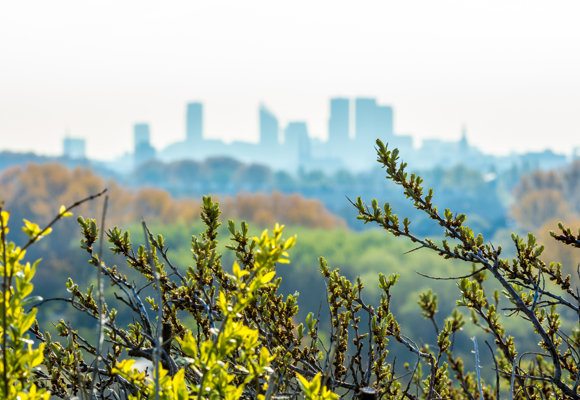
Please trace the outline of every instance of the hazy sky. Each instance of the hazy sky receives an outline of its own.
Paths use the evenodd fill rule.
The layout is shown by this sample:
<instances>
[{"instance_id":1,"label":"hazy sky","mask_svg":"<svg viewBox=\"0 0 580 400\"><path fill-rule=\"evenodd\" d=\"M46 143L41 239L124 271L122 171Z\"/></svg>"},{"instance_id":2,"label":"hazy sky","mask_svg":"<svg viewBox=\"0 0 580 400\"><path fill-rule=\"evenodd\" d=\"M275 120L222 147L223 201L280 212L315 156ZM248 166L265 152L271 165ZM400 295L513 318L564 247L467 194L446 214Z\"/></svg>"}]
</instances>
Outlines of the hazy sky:
<instances>
[{"instance_id":1,"label":"hazy sky","mask_svg":"<svg viewBox=\"0 0 580 400\"><path fill-rule=\"evenodd\" d=\"M580 1L457 0L453 1L318 1L144 1L21 0L0 2L0 148L58 154L67 128L73 136L86 138L89 156L109 159L132 148L132 127L135 122L150 122L153 144L159 148L185 137L185 103L191 100L205 103L205 136L257 140L258 131L257 110L261 101L277 115L283 127L289 120L306 120L312 136L326 137L330 96L372 96L395 109L395 132L413 134L416 138L437 137L457 140L463 123L467 126L469 140L489 152L538 150L547 147L566 152L580 143Z\"/></svg>"}]
</instances>

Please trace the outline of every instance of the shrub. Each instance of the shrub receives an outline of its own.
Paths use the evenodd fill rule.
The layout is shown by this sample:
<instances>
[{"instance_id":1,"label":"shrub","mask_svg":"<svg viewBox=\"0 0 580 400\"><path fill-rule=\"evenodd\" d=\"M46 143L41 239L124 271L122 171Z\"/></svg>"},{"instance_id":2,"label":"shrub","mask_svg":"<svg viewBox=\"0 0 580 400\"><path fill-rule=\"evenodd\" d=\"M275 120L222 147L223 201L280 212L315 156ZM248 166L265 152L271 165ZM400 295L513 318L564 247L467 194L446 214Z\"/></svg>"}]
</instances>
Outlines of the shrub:
<instances>
[{"instance_id":1,"label":"shrub","mask_svg":"<svg viewBox=\"0 0 580 400\"><path fill-rule=\"evenodd\" d=\"M320 326L320 311L308 315L304 322L295 321L298 309L297 295L279 295L280 278L275 278L277 265L287 262L295 238L284 239L281 225L254 238L248 236L248 224L229 222L230 242L226 250L235 253L236 261L230 269L223 266L217 248L220 209L208 196L203 201L201 217L207 229L191 239L192 265L185 267L173 265L162 235L154 236L143 222L145 245L136 246L129 233L113 227L103 235L94 219L78 218L83 236L81 245L100 279L97 288L80 289L70 278L66 285L71 298L59 299L95 321L97 338L91 340L62 320L57 325L59 341L33 323L34 311L26 312L21 297L30 295L31 285L21 290L21 281L29 282L34 269L25 267L12 280L13 257L3 255L3 316L6 321L17 317L25 320L7 333L8 321L2 325L4 366L15 363L8 355L27 357L12 374L2 373L2 387L6 398L17 398L17 391L66 398L194 399L283 398L331 399L355 397L363 399L444 398L463 399L511 397L520 399L579 398L580 330L574 320L580 313L580 296L558 264L545 264L541 258L543 248L531 234L525 239L512 235L517 254L512 260L501 258L502 250L488 243L466 225L467 216L446 210L441 214L433 203L433 189L424 194L421 177L405 172L406 165L398 161L398 153L377 140L377 153L388 179L399 185L412 204L440 226L446 238L440 242L415 236L409 219L400 220L388 204L380 205L374 199L369 206L359 198L353 203L362 222L376 224L394 236L404 237L417 244L417 248L435 252L442 257L467 262L469 270L455 278L459 291L457 306L441 326L436 322L437 295L429 290L418 298L424 317L433 322L436 345L416 344L410 335L403 332L390 308L391 290L398 280L397 274L377 277L382 294L376 305L364 300L362 280L350 281L320 258L320 270L326 281L331 327ZM493 365L481 370L477 337L473 338L475 367L470 370L454 348L455 336L467 323L460 309L469 310L471 323L493 338L493 343L485 343L493 355ZM501 322L507 317L502 311L528 325L540 341L532 351L523 351ZM113 252L122 256L139 279L128 278L124 267L104 264L100 255L105 234ZM405 347L416 361L401 368L388 356L392 340ZM562 225L553 238L566 245L580 248L580 237ZM36 350L24 345L28 329L40 344ZM6 221L2 216L2 250L16 249L5 241ZM27 226L33 241L45 232L33 224ZM101 278L107 279L114 291L113 296L105 297ZM500 290L490 291L484 283L490 278ZM150 362L146 368L136 368L136 358ZM37 308L51 299L36 302ZM510 305L503 308L502 296ZM59 218L70 209L62 209Z\"/></svg>"}]
</instances>

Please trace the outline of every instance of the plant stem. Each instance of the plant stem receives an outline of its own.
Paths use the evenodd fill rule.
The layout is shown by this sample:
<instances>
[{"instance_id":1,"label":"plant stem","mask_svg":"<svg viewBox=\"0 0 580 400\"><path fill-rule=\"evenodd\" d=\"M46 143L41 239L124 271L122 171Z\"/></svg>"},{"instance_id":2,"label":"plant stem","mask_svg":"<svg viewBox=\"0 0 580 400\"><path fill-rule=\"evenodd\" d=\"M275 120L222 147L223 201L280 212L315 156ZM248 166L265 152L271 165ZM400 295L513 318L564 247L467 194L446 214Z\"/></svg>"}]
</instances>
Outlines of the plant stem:
<instances>
[{"instance_id":1,"label":"plant stem","mask_svg":"<svg viewBox=\"0 0 580 400\"><path fill-rule=\"evenodd\" d=\"M7 308L10 284L8 277L6 250L6 242L4 221L2 217L3 201L0 205L0 239L2 247L3 267L3 279L2 294L3 298L2 311L2 349L4 394L4 398L8 398L7 356Z\"/></svg>"}]
</instances>

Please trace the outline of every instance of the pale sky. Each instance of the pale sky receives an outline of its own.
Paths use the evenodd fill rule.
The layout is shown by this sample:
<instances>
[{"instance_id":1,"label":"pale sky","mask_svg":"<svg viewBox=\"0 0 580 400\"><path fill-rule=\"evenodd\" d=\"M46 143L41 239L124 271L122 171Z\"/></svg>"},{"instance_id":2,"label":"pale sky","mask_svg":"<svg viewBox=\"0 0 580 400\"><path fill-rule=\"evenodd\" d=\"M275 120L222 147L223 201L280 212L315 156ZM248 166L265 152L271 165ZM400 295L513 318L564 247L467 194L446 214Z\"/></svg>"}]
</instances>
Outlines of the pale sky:
<instances>
[{"instance_id":1,"label":"pale sky","mask_svg":"<svg viewBox=\"0 0 580 400\"><path fill-rule=\"evenodd\" d=\"M465 123L469 140L487 152L503 153L551 148L563 153L580 144L580 1L449 0L347 1L328 0L256 1L41 0L0 2L0 149L60 154L67 128L72 136L86 138L88 155L107 160L132 149L132 126L136 122L150 122L153 144L159 148L185 138L185 106L188 101L204 102L205 136L256 141L258 134L258 106L263 102L279 119L282 126L293 120L306 120L312 136L326 137L330 97L370 96L395 108L395 132L426 138L458 139Z\"/></svg>"}]
</instances>

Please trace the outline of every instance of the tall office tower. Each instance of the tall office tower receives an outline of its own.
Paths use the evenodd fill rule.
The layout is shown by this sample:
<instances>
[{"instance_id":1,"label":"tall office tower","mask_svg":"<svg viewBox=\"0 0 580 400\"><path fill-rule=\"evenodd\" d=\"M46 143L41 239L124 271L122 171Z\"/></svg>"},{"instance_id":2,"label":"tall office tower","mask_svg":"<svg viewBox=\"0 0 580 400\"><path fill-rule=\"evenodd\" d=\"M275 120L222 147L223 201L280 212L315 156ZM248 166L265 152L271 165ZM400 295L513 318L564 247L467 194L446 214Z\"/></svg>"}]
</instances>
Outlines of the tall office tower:
<instances>
[{"instance_id":1,"label":"tall office tower","mask_svg":"<svg viewBox=\"0 0 580 400\"><path fill-rule=\"evenodd\" d=\"M85 139L77 138L65 137L63 141L63 155L70 159L86 159L86 144Z\"/></svg>"},{"instance_id":2,"label":"tall office tower","mask_svg":"<svg viewBox=\"0 0 580 400\"><path fill-rule=\"evenodd\" d=\"M145 144L150 146L150 129L148 123L139 123L134 125L134 149L136 154L139 147Z\"/></svg>"},{"instance_id":3,"label":"tall office tower","mask_svg":"<svg viewBox=\"0 0 580 400\"><path fill-rule=\"evenodd\" d=\"M343 144L347 142L349 138L349 128L350 124L349 111L349 99L341 98L333 98L330 102L330 116L328 126L328 140L330 144Z\"/></svg>"},{"instance_id":4,"label":"tall office tower","mask_svg":"<svg viewBox=\"0 0 580 400\"><path fill-rule=\"evenodd\" d=\"M286 128L284 134L285 139L284 146L290 154L296 154L300 163L309 160L311 155L310 146L310 140L308 134L306 122L290 122Z\"/></svg>"},{"instance_id":5,"label":"tall office tower","mask_svg":"<svg viewBox=\"0 0 580 400\"><path fill-rule=\"evenodd\" d=\"M377 109L376 100L371 98L357 98L355 101L355 137L357 141L363 140L365 142L372 139L374 141L377 134Z\"/></svg>"},{"instance_id":6,"label":"tall office tower","mask_svg":"<svg viewBox=\"0 0 580 400\"><path fill-rule=\"evenodd\" d=\"M198 143L202 141L203 123L203 107L202 103L196 102L187 104L186 123L186 138L187 142Z\"/></svg>"},{"instance_id":7,"label":"tall office tower","mask_svg":"<svg viewBox=\"0 0 580 400\"><path fill-rule=\"evenodd\" d=\"M264 146L271 147L276 147L279 143L279 126L277 118L267 109L262 105L259 110L259 120L260 140L260 144Z\"/></svg>"},{"instance_id":8,"label":"tall office tower","mask_svg":"<svg viewBox=\"0 0 580 400\"><path fill-rule=\"evenodd\" d=\"M150 131L149 124L145 123L139 123L134 125L134 155L135 163L140 164L149 160L153 159L155 155L155 149L151 146L150 141Z\"/></svg>"},{"instance_id":9,"label":"tall office tower","mask_svg":"<svg viewBox=\"0 0 580 400\"><path fill-rule=\"evenodd\" d=\"M382 140L389 139L394 135L393 120L393 111L392 107L388 106L377 106L376 111L376 136Z\"/></svg>"},{"instance_id":10,"label":"tall office tower","mask_svg":"<svg viewBox=\"0 0 580 400\"><path fill-rule=\"evenodd\" d=\"M366 145L369 141L373 143L378 138L383 139L390 139L394 136L393 119L393 109L389 106L381 106L377 105L376 100L372 98L357 98L355 104L355 131L357 140L362 140Z\"/></svg>"}]
</instances>

